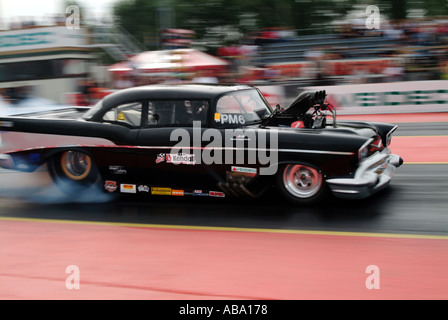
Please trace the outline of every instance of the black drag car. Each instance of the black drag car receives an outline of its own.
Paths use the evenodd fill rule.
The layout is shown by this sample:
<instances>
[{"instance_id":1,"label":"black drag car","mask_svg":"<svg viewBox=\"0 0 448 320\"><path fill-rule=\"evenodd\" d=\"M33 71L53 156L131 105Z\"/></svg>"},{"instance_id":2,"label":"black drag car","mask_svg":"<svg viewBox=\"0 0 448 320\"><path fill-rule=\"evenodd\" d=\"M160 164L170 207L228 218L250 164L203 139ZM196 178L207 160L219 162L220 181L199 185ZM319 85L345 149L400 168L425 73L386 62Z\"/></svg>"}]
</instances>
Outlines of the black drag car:
<instances>
[{"instance_id":1,"label":"black drag car","mask_svg":"<svg viewBox=\"0 0 448 320\"><path fill-rule=\"evenodd\" d=\"M399 156L391 154L388 148L396 126L383 123L348 121L337 121L335 110L325 100L325 91L302 92L287 109L271 108L259 90L248 86L184 84L180 85L155 85L132 88L114 92L90 108L68 108L55 111L20 115L0 118L0 166L7 169L32 172L45 163L53 180L63 191L75 197L81 192L89 192L90 188L99 186L106 193L141 193L146 195L226 197L259 197L276 186L284 196L295 203L311 203L317 201L330 192L339 197L348 198L364 198L389 185L395 169L404 162Z\"/></svg>"}]
</instances>

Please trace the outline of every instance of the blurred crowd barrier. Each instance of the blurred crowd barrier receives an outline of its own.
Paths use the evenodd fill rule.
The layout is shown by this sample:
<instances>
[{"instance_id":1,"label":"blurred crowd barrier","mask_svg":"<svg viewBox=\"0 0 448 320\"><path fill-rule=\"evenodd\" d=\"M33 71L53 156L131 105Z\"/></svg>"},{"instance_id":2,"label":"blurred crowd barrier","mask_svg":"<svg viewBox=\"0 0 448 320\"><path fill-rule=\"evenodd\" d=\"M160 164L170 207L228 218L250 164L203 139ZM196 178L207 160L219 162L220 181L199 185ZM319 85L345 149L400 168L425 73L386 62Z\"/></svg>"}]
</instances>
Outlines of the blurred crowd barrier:
<instances>
[{"instance_id":1,"label":"blurred crowd barrier","mask_svg":"<svg viewBox=\"0 0 448 320\"><path fill-rule=\"evenodd\" d=\"M448 79L448 19L420 19L414 20L384 22L379 30L369 30L357 23L349 23L332 28L328 33L309 35L298 35L299 31L288 28L270 28L246 34L237 43L230 43L209 51L207 56L199 47L192 64L192 55L183 55L180 50L160 50L160 57L155 59L152 52L143 51L132 55L126 53L123 60L107 66L107 76L100 79L92 72L85 71L85 77L78 79L70 92L63 92L65 104L91 105L106 95L116 90L142 85L161 83L219 83L246 84L266 88L280 87L282 92L279 99L278 90L265 89L271 101L282 101L295 96L302 88L320 86L324 87L399 82L440 81ZM32 80L23 91L19 88L12 90L3 85L1 93L4 99L14 101L21 100L32 91ZM19 24L11 24L11 30L39 28L39 25L31 21ZM86 43L93 46L97 27L93 27L87 34L92 36ZM60 17L54 17L53 25L62 27L64 20ZM195 41L189 41L187 46L195 48ZM109 48L116 47L101 43L100 47ZM213 57L221 61L207 64ZM107 37L117 39L127 35L120 32L120 37ZM76 73L71 72L69 76L75 79ZM419 89L412 87L411 91Z\"/></svg>"},{"instance_id":2,"label":"blurred crowd barrier","mask_svg":"<svg viewBox=\"0 0 448 320\"><path fill-rule=\"evenodd\" d=\"M369 30L360 28L356 25L340 26L328 34L298 36L294 30L286 28L272 28L248 34L238 43L231 44L217 48L214 54L228 62L228 68L217 70L213 69L213 82L230 83L258 84L266 82L274 83L297 82L303 85L334 85L425 80L439 80L448 78L448 20L429 20L425 19L384 23L381 30ZM194 71L178 69L168 75L154 74L154 77L140 77L137 73L125 75L133 78L133 82L146 83L169 81L189 81L198 77Z\"/></svg>"}]
</instances>

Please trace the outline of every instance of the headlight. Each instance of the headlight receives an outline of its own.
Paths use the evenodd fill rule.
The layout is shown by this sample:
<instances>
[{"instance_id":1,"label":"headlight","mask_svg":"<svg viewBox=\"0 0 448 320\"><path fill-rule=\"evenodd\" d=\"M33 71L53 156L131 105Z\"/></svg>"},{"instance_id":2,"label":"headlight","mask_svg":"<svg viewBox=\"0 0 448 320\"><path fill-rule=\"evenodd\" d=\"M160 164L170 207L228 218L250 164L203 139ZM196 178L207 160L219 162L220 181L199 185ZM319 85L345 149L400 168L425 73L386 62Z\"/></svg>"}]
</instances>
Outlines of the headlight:
<instances>
[{"instance_id":1,"label":"headlight","mask_svg":"<svg viewBox=\"0 0 448 320\"><path fill-rule=\"evenodd\" d=\"M362 145L358 152L358 157L360 162L361 161L367 157L369 153L369 147L373 140L372 138L371 138Z\"/></svg>"}]
</instances>

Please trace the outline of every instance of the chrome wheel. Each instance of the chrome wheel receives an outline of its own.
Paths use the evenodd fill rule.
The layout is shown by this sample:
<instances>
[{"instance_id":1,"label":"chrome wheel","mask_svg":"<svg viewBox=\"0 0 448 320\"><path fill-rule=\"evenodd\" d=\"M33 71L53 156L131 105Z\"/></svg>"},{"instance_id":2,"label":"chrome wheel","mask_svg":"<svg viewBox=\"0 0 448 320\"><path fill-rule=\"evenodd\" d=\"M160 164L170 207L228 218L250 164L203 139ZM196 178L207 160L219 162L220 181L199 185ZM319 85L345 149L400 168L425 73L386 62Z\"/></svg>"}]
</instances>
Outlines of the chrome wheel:
<instances>
[{"instance_id":1,"label":"chrome wheel","mask_svg":"<svg viewBox=\"0 0 448 320\"><path fill-rule=\"evenodd\" d=\"M61 166L62 170L66 176L72 180L79 181L84 179L88 176L91 171L92 167L92 162L90 157L83 152L73 151L67 151L62 154L61 159Z\"/></svg>"},{"instance_id":2,"label":"chrome wheel","mask_svg":"<svg viewBox=\"0 0 448 320\"><path fill-rule=\"evenodd\" d=\"M312 197L316 195L321 189L323 184L322 174L317 170L315 168L303 165L287 165L283 172L283 184L286 190L293 196L297 198L303 199L307 199Z\"/></svg>"}]
</instances>

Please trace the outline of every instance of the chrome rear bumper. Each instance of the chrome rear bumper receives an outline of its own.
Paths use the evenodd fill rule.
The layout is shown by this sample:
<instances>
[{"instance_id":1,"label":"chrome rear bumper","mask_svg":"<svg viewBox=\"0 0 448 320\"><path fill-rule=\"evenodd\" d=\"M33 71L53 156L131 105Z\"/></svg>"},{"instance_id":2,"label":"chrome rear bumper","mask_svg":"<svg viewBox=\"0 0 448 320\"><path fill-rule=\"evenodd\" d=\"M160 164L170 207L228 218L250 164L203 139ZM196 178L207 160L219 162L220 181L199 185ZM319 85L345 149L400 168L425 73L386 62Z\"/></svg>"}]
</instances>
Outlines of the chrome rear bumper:
<instances>
[{"instance_id":1,"label":"chrome rear bumper","mask_svg":"<svg viewBox=\"0 0 448 320\"><path fill-rule=\"evenodd\" d=\"M384 150L376 153L362 161L357 169L353 178L343 178L329 179L326 181L330 188L333 194L339 198L354 199L360 199L365 198L382 189L389 185L396 168L402 165L403 160L400 156L392 154L389 149L385 148Z\"/></svg>"}]
</instances>

